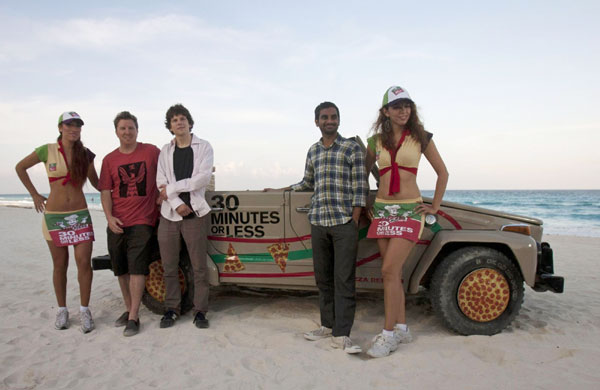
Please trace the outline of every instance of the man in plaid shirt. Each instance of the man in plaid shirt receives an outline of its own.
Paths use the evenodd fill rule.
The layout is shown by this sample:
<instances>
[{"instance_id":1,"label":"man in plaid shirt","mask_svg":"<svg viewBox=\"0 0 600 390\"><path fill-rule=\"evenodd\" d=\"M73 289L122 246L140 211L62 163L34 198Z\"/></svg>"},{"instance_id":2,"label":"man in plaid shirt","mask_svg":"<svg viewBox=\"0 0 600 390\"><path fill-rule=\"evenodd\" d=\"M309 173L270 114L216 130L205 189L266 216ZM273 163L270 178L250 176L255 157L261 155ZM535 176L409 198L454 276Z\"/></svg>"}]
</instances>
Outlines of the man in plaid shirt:
<instances>
[{"instance_id":1,"label":"man in plaid shirt","mask_svg":"<svg viewBox=\"0 0 600 390\"><path fill-rule=\"evenodd\" d=\"M303 334L305 338L313 341L332 336L332 347L343 349L346 353L361 353L360 346L354 345L349 337L355 314L355 278L359 219L362 209L365 205L368 191L364 155L360 147L355 141L343 138L338 132L340 118L337 106L330 102L323 102L315 108L315 125L321 129L322 138L310 147L307 156L303 181L283 189L296 191L314 190L308 216L311 226L314 272L319 294L321 321L321 328Z\"/></svg>"}]
</instances>

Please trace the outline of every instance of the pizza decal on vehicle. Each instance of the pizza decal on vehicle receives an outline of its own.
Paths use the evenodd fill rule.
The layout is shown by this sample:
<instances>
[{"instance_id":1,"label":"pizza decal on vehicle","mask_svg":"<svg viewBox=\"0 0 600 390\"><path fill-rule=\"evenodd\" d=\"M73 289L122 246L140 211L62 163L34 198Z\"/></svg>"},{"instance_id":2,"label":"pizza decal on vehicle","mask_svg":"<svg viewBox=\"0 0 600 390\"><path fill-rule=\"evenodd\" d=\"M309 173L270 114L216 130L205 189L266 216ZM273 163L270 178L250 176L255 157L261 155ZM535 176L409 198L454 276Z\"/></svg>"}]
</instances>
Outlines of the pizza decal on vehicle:
<instances>
[{"instance_id":1,"label":"pizza decal on vehicle","mask_svg":"<svg viewBox=\"0 0 600 390\"><path fill-rule=\"evenodd\" d=\"M231 243L229 245L227 255L224 267L224 272L238 272L244 270L245 268L244 264L240 260L236 252Z\"/></svg>"},{"instance_id":2,"label":"pizza decal on vehicle","mask_svg":"<svg viewBox=\"0 0 600 390\"><path fill-rule=\"evenodd\" d=\"M276 264L278 265L282 272L285 272L287 262L288 258L289 248L289 243L276 243L267 247L268 251L273 258Z\"/></svg>"},{"instance_id":3,"label":"pizza decal on vehicle","mask_svg":"<svg viewBox=\"0 0 600 390\"><path fill-rule=\"evenodd\" d=\"M165 299L166 293L166 288L164 282L164 269L162 265L162 261L160 259L153 262L149 265L149 274L146 278L145 286L147 291L153 298L162 303ZM178 271L178 277L182 295L185 294L186 289L185 276L180 268Z\"/></svg>"}]
</instances>

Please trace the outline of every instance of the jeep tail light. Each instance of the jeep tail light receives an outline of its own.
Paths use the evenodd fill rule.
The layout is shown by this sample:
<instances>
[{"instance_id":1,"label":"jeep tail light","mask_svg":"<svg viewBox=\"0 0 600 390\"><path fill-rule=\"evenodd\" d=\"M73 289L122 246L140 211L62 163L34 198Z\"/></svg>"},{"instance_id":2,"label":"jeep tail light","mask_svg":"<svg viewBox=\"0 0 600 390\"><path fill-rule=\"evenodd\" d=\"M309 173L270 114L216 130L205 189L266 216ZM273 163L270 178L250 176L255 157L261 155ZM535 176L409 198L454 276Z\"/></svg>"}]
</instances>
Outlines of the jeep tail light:
<instances>
[{"instance_id":1,"label":"jeep tail light","mask_svg":"<svg viewBox=\"0 0 600 390\"><path fill-rule=\"evenodd\" d=\"M531 235L531 229L529 225L525 224L510 224L506 225L503 225L501 229L503 231L508 231L526 235Z\"/></svg>"}]
</instances>

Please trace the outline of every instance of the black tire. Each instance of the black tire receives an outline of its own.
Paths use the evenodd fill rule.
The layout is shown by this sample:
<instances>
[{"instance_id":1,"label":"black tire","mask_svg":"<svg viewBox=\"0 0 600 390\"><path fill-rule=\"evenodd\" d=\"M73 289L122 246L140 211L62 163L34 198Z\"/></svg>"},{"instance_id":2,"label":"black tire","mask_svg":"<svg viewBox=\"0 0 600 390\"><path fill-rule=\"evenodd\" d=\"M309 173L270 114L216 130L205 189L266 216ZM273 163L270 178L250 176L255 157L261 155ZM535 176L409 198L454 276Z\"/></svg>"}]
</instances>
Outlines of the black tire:
<instances>
[{"instance_id":1,"label":"black tire","mask_svg":"<svg viewBox=\"0 0 600 390\"><path fill-rule=\"evenodd\" d=\"M449 254L439 265L434 273L431 284L431 297L433 308L447 327L462 335L493 335L499 333L510 324L517 315L521 307L524 295L523 278L517 266L501 252L487 247L465 247Z\"/></svg>"},{"instance_id":2,"label":"black tire","mask_svg":"<svg viewBox=\"0 0 600 390\"><path fill-rule=\"evenodd\" d=\"M142 303L153 313L161 315L165 313L164 300L164 280L162 277L163 271L160 259L156 259L150 266L150 274L147 279L146 286L142 299ZM180 285L182 290L181 301L181 314L184 314L193 307L193 295L194 291L193 280L193 272L187 251L184 244L180 255L180 260L179 267Z\"/></svg>"}]
</instances>

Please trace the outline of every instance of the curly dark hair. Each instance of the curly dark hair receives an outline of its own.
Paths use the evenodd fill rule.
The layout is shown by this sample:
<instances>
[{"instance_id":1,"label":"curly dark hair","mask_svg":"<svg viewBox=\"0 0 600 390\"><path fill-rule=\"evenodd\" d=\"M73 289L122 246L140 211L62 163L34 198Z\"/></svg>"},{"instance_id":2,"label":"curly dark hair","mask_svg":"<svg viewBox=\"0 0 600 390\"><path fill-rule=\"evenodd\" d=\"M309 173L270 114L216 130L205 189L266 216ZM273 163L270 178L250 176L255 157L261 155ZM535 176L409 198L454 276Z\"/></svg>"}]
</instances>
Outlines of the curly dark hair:
<instances>
[{"instance_id":1,"label":"curly dark hair","mask_svg":"<svg viewBox=\"0 0 600 390\"><path fill-rule=\"evenodd\" d=\"M127 111L123 111L119 113L118 113L116 117L114 119L114 126L116 131L118 124L119 120L132 120L134 123L137 130L138 128L138 122L136 116Z\"/></svg>"},{"instance_id":2,"label":"curly dark hair","mask_svg":"<svg viewBox=\"0 0 600 390\"><path fill-rule=\"evenodd\" d=\"M170 122L173 117L177 115L182 115L186 117L190 125L190 131L192 130L194 123L193 119L188 109L181 104L175 104L169 108L166 114L165 125L168 130L173 134L175 134L171 130Z\"/></svg>"},{"instance_id":3,"label":"curly dark hair","mask_svg":"<svg viewBox=\"0 0 600 390\"><path fill-rule=\"evenodd\" d=\"M387 149L394 150L397 146L394 142L394 136L390 119L384 114L384 109L391 105L383 106L379 111L379 116L372 126L371 131L372 134L381 137L382 145ZM415 103L412 100L406 99L401 100L410 104L411 113L406 126L409 130L411 135L421 144L421 150L423 153L429 142L429 138L419 117Z\"/></svg>"}]
</instances>

